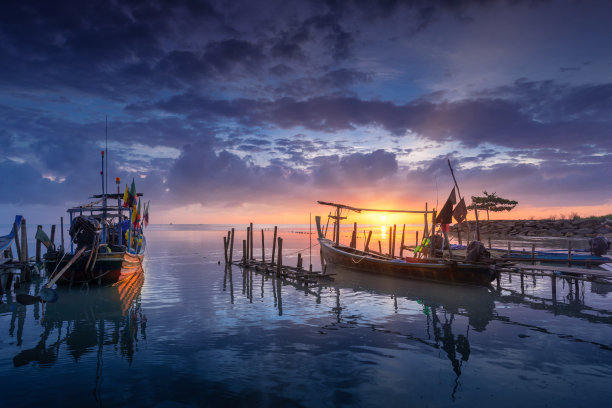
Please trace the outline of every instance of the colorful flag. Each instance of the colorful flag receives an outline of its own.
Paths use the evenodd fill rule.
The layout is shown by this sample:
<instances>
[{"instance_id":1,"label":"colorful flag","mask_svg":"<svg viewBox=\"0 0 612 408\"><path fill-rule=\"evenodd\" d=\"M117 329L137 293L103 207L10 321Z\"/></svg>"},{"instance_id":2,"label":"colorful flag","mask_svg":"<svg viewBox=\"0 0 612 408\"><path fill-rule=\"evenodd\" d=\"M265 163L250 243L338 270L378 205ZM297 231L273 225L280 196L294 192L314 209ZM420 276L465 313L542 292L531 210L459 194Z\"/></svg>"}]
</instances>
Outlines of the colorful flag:
<instances>
[{"instance_id":1,"label":"colorful flag","mask_svg":"<svg viewBox=\"0 0 612 408\"><path fill-rule=\"evenodd\" d=\"M132 212L131 221L134 225L135 227L137 223L137 215L138 217L137 210L137 206L135 202L134 203L131 208L132 208Z\"/></svg>"},{"instance_id":2,"label":"colorful flag","mask_svg":"<svg viewBox=\"0 0 612 408\"><path fill-rule=\"evenodd\" d=\"M130 206L134 206L136 205L137 197L136 189L134 180L133 178L129 194L129 203L128 207Z\"/></svg>"},{"instance_id":3,"label":"colorful flag","mask_svg":"<svg viewBox=\"0 0 612 408\"><path fill-rule=\"evenodd\" d=\"M127 185L126 183L125 190L123 197L123 207L125 208L129 208L129 194Z\"/></svg>"},{"instance_id":4,"label":"colorful flag","mask_svg":"<svg viewBox=\"0 0 612 408\"><path fill-rule=\"evenodd\" d=\"M148 226L149 218L149 204L150 202L148 201L144 209L143 220L145 228L146 227Z\"/></svg>"}]
</instances>

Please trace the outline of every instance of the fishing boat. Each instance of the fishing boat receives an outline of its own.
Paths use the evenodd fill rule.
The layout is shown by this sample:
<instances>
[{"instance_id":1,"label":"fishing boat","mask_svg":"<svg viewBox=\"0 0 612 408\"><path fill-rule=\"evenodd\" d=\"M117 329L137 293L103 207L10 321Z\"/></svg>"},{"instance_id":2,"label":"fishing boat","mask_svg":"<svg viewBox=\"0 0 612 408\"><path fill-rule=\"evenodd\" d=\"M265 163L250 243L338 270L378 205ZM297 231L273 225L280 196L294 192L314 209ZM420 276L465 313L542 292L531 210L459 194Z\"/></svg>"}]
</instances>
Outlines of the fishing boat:
<instances>
[{"instance_id":1,"label":"fishing boat","mask_svg":"<svg viewBox=\"0 0 612 408\"><path fill-rule=\"evenodd\" d=\"M487 260L468 261L455 258L443 259L432 249L428 256L421 253L414 256L397 257L392 253L387 255L368 249L368 240L363 251L356 249L353 240L350 246L344 245L339 242L340 220L344 218L341 214L341 210L346 210L358 212L369 211L415 213L422 213L426 215L432 211L390 210L369 209L353 207L341 204L321 202L318 204L329 205L336 207L336 215L329 217L335 220L333 236L334 240L327 239L321 227L321 220L319 216L315 217L322 259L325 264L335 267L352 269L363 272L429 281L483 285L488 286L490 282L497 278L497 273L493 263Z\"/></svg>"},{"instance_id":2,"label":"fishing boat","mask_svg":"<svg viewBox=\"0 0 612 408\"><path fill-rule=\"evenodd\" d=\"M62 245L56 250L49 250L45 256L45 266L50 275L50 279L59 285L72 284L96 284L101 285L117 283L136 273L141 272L146 245L142 224L148 224L148 203L145 207L141 223L140 202L141 193L136 194L134 180L130 190L121 195L119 191L120 178L116 179L117 193L109 194L104 178L104 152L102 152L103 163L102 176L102 194L92 196L96 201L67 209L70 219L70 248L64 248L62 230Z\"/></svg>"}]
</instances>

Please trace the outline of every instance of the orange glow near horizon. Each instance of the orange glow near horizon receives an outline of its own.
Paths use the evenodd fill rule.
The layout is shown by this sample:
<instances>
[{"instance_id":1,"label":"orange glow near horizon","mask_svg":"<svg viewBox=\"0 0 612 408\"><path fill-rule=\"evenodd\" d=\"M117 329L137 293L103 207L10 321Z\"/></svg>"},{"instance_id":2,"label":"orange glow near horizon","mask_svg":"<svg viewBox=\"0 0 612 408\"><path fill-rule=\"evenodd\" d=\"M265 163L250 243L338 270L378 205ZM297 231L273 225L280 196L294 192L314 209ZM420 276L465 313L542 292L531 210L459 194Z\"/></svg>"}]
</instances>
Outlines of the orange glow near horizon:
<instances>
[{"instance_id":1,"label":"orange glow near horizon","mask_svg":"<svg viewBox=\"0 0 612 408\"><path fill-rule=\"evenodd\" d=\"M320 216L323 224L327 223L327 216L332 212L332 208L311 202L306 205L301 205L287 202L264 205L260 204L248 204L232 206L210 206L192 205L174 209L155 208L151 204L151 213L152 223L166 224L171 222L175 224L242 224L252 222L263 224L306 224L310 222L309 215L312 215L312 224L315 225L315 216ZM558 207L544 207L521 205L511 212L493 213L489 214L491 220L512 219L522 219L567 218L576 213L583 217L612 214L612 201L606 205L594 206ZM405 224L422 225L424 221L424 214L367 212L357 213L343 211L343 215L348 218L341 221L343 225L356 222L360 225L401 225ZM354 205L369 208L395 208L390 204L376 205L376 203L355 203ZM406 209L424 210L424 205L412 205L406 204L394 207ZM482 211L478 213L480 220L487 220L486 212ZM474 211L469 211L468 220L474 220ZM431 224L431 215L428 215L428 223Z\"/></svg>"}]
</instances>

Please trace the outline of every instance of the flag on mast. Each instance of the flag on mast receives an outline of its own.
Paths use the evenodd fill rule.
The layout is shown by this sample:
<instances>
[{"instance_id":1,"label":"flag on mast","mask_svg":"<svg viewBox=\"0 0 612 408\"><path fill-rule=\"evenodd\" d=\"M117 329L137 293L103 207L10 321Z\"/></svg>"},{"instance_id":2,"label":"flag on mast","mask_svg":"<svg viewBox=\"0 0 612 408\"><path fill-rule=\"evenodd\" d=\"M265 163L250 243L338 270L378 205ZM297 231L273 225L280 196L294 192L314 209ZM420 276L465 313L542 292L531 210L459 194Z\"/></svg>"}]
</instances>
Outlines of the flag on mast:
<instances>
[{"instance_id":1,"label":"flag on mast","mask_svg":"<svg viewBox=\"0 0 612 408\"><path fill-rule=\"evenodd\" d=\"M132 181L130 190L129 195L129 203L128 207L136 205L137 197L136 189L134 179Z\"/></svg>"},{"instance_id":2,"label":"flag on mast","mask_svg":"<svg viewBox=\"0 0 612 408\"><path fill-rule=\"evenodd\" d=\"M143 219L144 226L147 227L149 222L149 204L150 202L148 201L144 208Z\"/></svg>"},{"instance_id":3,"label":"flag on mast","mask_svg":"<svg viewBox=\"0 0 612 408\"><path fill-rule=\"evenodd\" d=\"M123 197L123 207L125 208L129 208L129 196L128 187L126 183L125 190Z\"/></svg>"}]
</instances>

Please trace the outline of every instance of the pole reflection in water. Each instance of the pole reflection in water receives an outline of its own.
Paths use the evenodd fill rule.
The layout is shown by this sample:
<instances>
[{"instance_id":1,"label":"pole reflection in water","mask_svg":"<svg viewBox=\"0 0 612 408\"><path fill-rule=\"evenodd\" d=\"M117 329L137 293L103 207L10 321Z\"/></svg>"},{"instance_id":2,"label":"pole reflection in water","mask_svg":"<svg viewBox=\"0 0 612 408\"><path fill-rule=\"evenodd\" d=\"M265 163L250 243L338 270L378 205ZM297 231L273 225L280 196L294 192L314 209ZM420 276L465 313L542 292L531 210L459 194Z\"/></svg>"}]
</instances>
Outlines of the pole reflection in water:
<instances>
[{"instance_id":1,"label":"pole reflection in water","mask_svg":"<svg viewBox=\"0 0 612 408\"><path fill-rule=\"evenodd\" d=\"M58 288L60 298L57 303L47 304L44 313L40 318L40 325L42 329L40 340L34 347L22 350L14 356L13 363L16 368L34 363L43 366L54 365L66 353L76 362L92 351L96 350L98 362L96 373L96 385L94 394L99 396L102 373L101 369L104 346L118 347L121 354L131 364L135 353L138 349L138 331L142 340L146 340L146 317L140 307L139 296L144 280L144 272L139 272L114 286L102 287L92 287L85 290ZM29 307L20 305L15 308L15 315L22 321ZM40 304L36 304L32 306L36 314Z\"/></svg>"},{"instance_id":2,"label":"pole reflection in water","mask_svg":"<svg viewBox=\"0 0 612 408\"><path fill-rule=\"evenodd\" d=\"M583 319L596 324L612 325L612 312L600 310L584 305L584 284L577 289L575 282L563 282L564 301L543 297L536 290L537 282L522 282L518 290L508 287L500 288L432 283L386 277L329 267L328 272L335 273L335 281L314 287L282 280L274 275L244 270L242 275L251 277L244 279L243 293L252 303L252 294L248 288L252 285L253 274L261 274L261 297L264 298L266 282L270 284L274 300L273 305L278 311L278 316L283 316L283 304L282 287L292 288L297 292L302 292L317 304L321 304L321 291L330 291L328 306L333 319L321 324L321 334L348 328L369 327L372 332L395 336L430 350L439 350L439 358L448 362L447 369L454 377L449 385L448 394L451 401L455 401L463 390L462 377L467 362L483 357L481 351L474 357L470 336L477 332L479 341L492 335L484 335L492 321L521 330L525 329L554 336L560 339L571 338L578 342L595 346L599 349L612 350L609 345L577 334L556 330L530 322L524 316L506 312L508 305L515 309L528 309ZM423 330L418 330L410 322L415 319L423 321ZM381 319L384 314L398 316L390 323L388 317ZM368 316L368 309L378 313L377 317ZM381 305L379 299L389 299L387 306ZM289 310L288 314L292 316L300 311ZM518 339L527 338L531 336L519 334ZM288 297L296 301L289 292ZM501 310L495 307L502 304ZM291 310L297 306L292 303ZM473 364L483 364L479 361Z\"/></svg>"}]
</instances>

